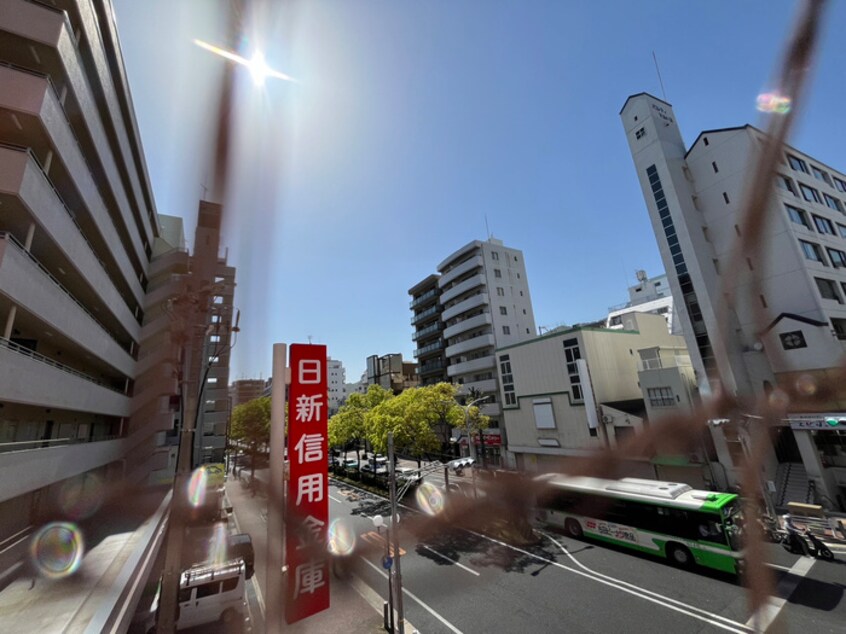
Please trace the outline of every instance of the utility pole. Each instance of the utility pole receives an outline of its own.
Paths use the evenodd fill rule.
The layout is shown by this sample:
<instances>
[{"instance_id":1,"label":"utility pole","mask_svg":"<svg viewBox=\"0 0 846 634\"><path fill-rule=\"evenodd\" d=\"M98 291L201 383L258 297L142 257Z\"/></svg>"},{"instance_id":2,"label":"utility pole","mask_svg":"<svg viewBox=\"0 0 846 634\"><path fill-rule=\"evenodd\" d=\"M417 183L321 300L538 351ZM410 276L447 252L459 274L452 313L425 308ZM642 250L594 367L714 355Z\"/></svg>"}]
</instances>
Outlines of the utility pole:
<instances>
[{"instance_id":1,"label":"utility pole","mask_svg":"<svg viewBox=\"0 0 846 634\"><path fill-rule=\"evenodd\" d=\"M284 418L286 382L287 354L287 344L273 344L273 366L271 401L271 421L269 458L270 478L268 505L267 530L268 564L266 572L266 586L267 593L265 630L269 634L280 632L282 628L283 607L285 592L282 568L284 563L285 503L285 422Z\"/></svg>"},{"instance_id":2,"label":"utility pole","mask_svg":"<svg viewBox=\"0 0 846 634\"><path fill-rule=\"evenodd\" d=\"M391 515L391 521L389 526L391 542L394 556L394 591L394 599L397 611L398 634L404 634L404 618L402 588L401 563L398 528L399 519L397 507L395 458L394 451L393 432L388 432L388 450Z\"/></svg>"}]
</instances>

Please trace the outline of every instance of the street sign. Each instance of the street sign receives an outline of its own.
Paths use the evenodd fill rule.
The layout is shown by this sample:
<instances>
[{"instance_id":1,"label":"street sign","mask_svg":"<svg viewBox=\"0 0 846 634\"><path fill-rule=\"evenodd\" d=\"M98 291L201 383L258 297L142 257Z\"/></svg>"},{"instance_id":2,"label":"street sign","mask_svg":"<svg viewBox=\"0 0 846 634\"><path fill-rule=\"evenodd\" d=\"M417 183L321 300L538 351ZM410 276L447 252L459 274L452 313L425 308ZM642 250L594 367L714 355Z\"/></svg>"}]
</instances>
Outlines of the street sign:
<instances>
[{"instance_id":1,"label":"street sign","mask_svg":"<svg viewBox=\"0 0 846 634\"><path fill-rule=\"evenodd\" d=\"M842 413L834 414L798 415L789 416L790 427L795 430L812 429L818 430L833 429L841 429L846 430L846 414Z\"/></svg>"},{"instance_id":2,"label":"street sign","mask_svg":"<svg viewBox=\"0 0 846 634\"><path fill-rule=\"evenodd\" d=\"M389 556L385 556L382 560L382 565L384 569L388 570L392 567L393 563L393 558Z\"/></svg>"},{"instance_id":3,"label":"street sign","mask_svg":"<svg viewBox=\"0 0 846 634\"><path fill-rule=\"evenodd\" d=\"M286 608L286 622L291 624L328 608L330 599L328 558L326 549L328 517L327 361L326 346L320 345L292 344L290 348L291 381L288 408L288 452L290 475L288 482L286 546L287 559Z\"/></svg>"}]
</instances>

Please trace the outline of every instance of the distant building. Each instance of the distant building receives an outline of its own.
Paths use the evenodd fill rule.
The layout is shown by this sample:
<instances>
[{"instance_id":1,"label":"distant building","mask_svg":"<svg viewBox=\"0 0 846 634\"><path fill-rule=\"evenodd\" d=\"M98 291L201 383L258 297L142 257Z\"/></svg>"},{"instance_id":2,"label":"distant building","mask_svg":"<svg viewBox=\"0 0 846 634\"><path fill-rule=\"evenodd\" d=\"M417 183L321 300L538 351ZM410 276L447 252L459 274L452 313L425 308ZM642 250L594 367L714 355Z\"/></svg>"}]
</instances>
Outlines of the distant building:
<instances>
[{"instance_id":1,"label":"distant building","mask_svg":"<svg viewBox=\"0 0 846 634\"><path fill-rule=\"evenodd\" d=\"M488 455L490 463L497 464L499 460L501 409L497 377L495 348L521 342L533 337L536 329L524 259L521 251L505 246L502 241L491 238L485 241L472 241L451 254L437 266L438 275L429 276L411 288L414 332L413 338L418 346L414 354L420 361L419 373L423 384L444 380L459 385L465 395L472 393L489 397L481 406L482 412L492 419L486 434L492 447Z\"/></svg>"},{"instance_id":2,"label":"distant building","mask_svg":"<svg viewBox=\"0 0 846 634\"><path fill-rule=\"evenodd\" d=\"M560 469L560 458L570 456L582 456L601 447L614 447L618 441L641 428L649 411L644 405L643 392L639 383L639 372L643 364L640 350L651 360L656 349L684 349L684 338L668 334L664 317L636 312L632 317L635 327L629 330L583 327L558 329L522 342L498 348L496 352L507 442L506 463L511 467L531 472L542 472ZM629 466L633 476L656 477L650 455L634 459ZM664 387L659 379L655 386ZM674 393L665 397L675 400ZM657 360L650 365L659 367Z\"/></svg>"},{"instance_id":3,"label":"distant building","mask_svg":"<svg viewBox=\"0 0 846 634\"><path fill-rule=\"evenodd\" d=\"M401 354L394 353L380 356L372 355L366 359L366 369L365 373L367 385L378 385L397 394L408 388L415 387L419 384L417 363L404 361Z\"/></svg>"},{"instance_id":4,"label":"distant building","mask_svg":"<svg viewBox=\"0 0 846 634\"><path fill-rule=\"evenodd\" d=\"M663 315L667 323L669 332L677 335L681 334L680 322L675 317L673 308L674 302L666 274L652 278L648 278L643 270L637 272L638 283L629 288L629 301L622 305L610 307L605 326L613 329L617 328L630 329L631 320L626 317L635 312L649 313Z\"/></svg>"},{"instance_id":5,"label":"distant building","mask_svg":"<svg viewBox=\"0 0 846 634\"><path fill-rule=\"evenodd\" d=\"M340 360L331 359L331 357L327 359L328 377L327 376L328 399L329 403L328 408L330 416L337 412L340 407L345 401L347 396L345 378L345 368Z\"/></svg>"},{"instance_id":6,"label":"distant building","mask_svg":"<svg viewBox=\"0 0 846 634\"><path fill-rule=\"evenodd\" d=\"M242 379L232 382L229 388L229 396L231 400L231 406L233 409L237 406L255 399L262 397L265 387L265 380L261 379Z\"/></svg>"}]
</instances>

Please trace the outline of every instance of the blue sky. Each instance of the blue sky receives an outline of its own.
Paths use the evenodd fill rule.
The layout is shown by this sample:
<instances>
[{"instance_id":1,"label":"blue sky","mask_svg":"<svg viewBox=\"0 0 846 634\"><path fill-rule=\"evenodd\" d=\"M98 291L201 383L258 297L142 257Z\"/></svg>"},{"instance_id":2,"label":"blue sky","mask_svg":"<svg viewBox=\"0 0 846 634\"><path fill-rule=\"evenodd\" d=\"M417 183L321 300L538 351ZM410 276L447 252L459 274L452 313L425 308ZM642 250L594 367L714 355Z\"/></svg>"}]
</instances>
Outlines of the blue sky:
<instances>
[{"instance_id":1,"label":"blue sky","mask_svg":"<svg viewBox=\"0 0 846 634\"><path fill-rule=\"evenodd\" d=\"M330 355L345 362L348 380L358 380L369 354L412 353L408 288L433 271L441 259L470 240L486 238L485 218L493 236L524 252L537 326L597 319L626 298L637 268L654 275L664 272L618 116L627 95L645 91L662 96L651 54L657 54L666 92L688 144L704 129L766 123L755 109L755 96L768 89L798 5L783 0L686 2L675 1L407 0L313 0L274 4L248 21L245 51L260 45L271 66L298 79L296 84L270 80L262 91L253 86L245 70L238 75L236 166L223 241L237 270L236 304L242 311L240 340L233 353L231 378L269 377L273 341L327 343ZM214 0L115 0L116 14L136 112L159 213L183 216L190 232L208 169L210 122L222 60L192 45L192 38L221 43L221 2ZM846 2L832 2L826 15L818 61L792 144L840 170L846 170L846 46Z\"/></svg>"}]
</instances>

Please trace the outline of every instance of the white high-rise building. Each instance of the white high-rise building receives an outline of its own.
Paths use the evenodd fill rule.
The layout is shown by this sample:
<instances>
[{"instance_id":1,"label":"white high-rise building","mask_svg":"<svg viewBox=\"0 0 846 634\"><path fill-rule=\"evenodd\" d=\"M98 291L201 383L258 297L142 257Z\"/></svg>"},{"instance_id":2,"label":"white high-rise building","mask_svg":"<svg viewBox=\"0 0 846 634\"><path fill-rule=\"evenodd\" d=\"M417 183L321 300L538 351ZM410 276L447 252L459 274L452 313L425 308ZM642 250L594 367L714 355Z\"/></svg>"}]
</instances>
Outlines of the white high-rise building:
<instances>
[{"instance_id":1,"label":"white high-rise building","mask_svg":"<svg viewBox=\"0 0 846 634\"><path fill-rule=\"evenodd\" d=\"M701 132L691 147L685 146L671 105L643 92L628 98L620 113L673 295L701 392L709 391L708 375L716 370L730 393L764 394L779 386L792 389L798 378L810 383L827 375L842 362L846 323L846 175L789 146L782 150L767 208L761 254L743 254L739 270L729 270L731 254L742 232L743 199L755 162L764 148L765 133L750 125ZM789 418L783 421L767 461L767 476L777 488L775 503L815 500L842 507L846 494L846 421L843 394L835 394L824 402L792 403ZM725 427L725 434L714 434L720 459L735 476L745 451L745 425ZM722 290L733 290L739 299L725 322L719 324ZM760 288L751 294L751 275L759 277ZM764 315L763 328L756 315Z\"/></svg>"},{"instance_id":2,"label":"white high-rise building","mask_svg":"<svg viewBox=\"0 0 846 634\"><path fill-rule=\"evenodd\" d=\"M491 417L491 426L486 432L487 455L494 463L498 460L501 413L495 354L496 348L521 342L534 336L536 329L524 259L521 251L506 246L499 240L491 238L485 241L472 241L449 255L437 266L438 276L425 278L429 288L436 283L437 291L428 291L424 294L437 299L437 308L431 308L435 326L422 321L418 311L413 319L418 329L413 336L418 343L426 341L425 347L415 350L415 357L420 359L427 353L443 350L447 380L462 386L462 391L469 394L472 389L489 398L481 407L483 413ZM421 334L431 330L437 340L431 342ZM409 292L414 296L422 287L422 281ZM427 365L421 362L421 376ZM419 308L413 300L412 309Z\"/></svg>"},{"instance_id":3,"label":"white high-rise building","mask_svg":"<svg viewBox=\"0 0 846 634\"><path fill-rule=\"evenodd\" d=\"M345 379L345 369L341 361L330 358L327 359L328 376L327 380L329 407L329 414L331 415L337 412L346 399L347 393Z\"/></svg>"}]
</instances>

